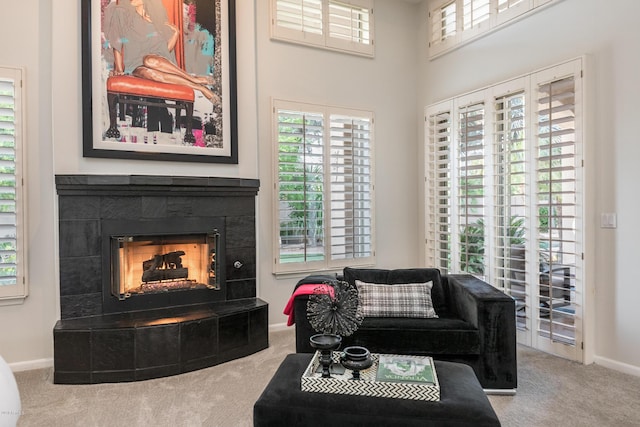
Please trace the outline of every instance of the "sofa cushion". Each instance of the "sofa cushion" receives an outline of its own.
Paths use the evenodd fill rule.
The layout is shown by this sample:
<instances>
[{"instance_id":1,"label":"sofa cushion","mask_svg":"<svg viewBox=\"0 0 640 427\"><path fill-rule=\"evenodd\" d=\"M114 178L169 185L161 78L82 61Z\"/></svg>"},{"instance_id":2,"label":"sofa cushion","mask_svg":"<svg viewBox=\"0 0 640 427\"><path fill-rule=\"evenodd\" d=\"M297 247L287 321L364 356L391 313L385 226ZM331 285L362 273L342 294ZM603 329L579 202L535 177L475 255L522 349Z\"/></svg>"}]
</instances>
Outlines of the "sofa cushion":
<instances>
[{"instance_id":1,"label":"sofa cushion","mask_svg":"<svg viewBox=\"0 0 640 427\"><path fill-rule=\"evenodd\" d=\"M390 284L425 283L431 281L433 284L431 291L431 297L435 311L440 314L448 312L448 308L440 270L436 268L415 268L388 270L386 269L370 269L345 267L343 271L343 276L344 280L355 286L356 279L367 283Z\"/></svg>"},{"instance_id":2,"label":"sofa cushion","mask_svg":"<svg viewBox=\"0 0 640 427\"><path fill-rule=\"evenodd\" d=\"M381 353L427 355L476 355L481 352L480 339L480 331L469 323L460 319L447 317L433 318L399 318L365 317L357 332L353 336L343 337L342 346L356 345L363 346L373 352Z\"/></svg>"},{"instance_id":3,"label":"sofa cushion","mask_svg":"<svg viewBox=\"0 0 640 427\"><path fill-rule=\"evenodd\" d=\"M432 282L393 285L383 284L368 283L357 280L355 282L357 289L362 311L364 317L397 317L430 318L437 317L436 313L433 308L431 297Z\"/></svg>"}]
</instances>

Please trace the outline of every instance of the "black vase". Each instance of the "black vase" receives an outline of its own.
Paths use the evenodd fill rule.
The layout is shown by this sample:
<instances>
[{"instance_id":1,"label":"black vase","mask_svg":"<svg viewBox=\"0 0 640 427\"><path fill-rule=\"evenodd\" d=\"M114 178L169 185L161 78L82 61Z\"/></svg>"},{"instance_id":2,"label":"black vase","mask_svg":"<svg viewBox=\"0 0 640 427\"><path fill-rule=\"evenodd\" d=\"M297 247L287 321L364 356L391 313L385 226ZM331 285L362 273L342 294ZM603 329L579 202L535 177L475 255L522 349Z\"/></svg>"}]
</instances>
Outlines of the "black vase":
<instances>
[{"instance_id":1,"label":"black vase","mask_svg":"<svg viewBox=\"0 0 640 427\"><path fill-rule=\"evenodd\" d=\"M373 360L369 351L369 350L364 347L358 346L345 347L341 356L341 364L347 369L352 370L352 380L361 380L360 371L367 369L372 366Z\"/></svg>"}]
</instances>

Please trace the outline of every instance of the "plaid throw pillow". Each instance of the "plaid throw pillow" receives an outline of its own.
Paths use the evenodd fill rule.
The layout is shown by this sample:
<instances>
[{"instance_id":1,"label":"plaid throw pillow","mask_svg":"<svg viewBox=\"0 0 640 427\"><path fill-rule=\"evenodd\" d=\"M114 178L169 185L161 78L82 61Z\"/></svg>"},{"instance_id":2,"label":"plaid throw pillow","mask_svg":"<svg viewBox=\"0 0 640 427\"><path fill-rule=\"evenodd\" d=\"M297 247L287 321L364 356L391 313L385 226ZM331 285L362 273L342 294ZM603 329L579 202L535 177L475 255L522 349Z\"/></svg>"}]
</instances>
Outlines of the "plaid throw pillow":
<instances>
[{"instance_id":1,"label":"plaid throw pillow","mask_svg":"<svg viewBox=\"0 0 640 427\"><path fill-rule=\"evenodd\" d=\"M384 284L376 284L368 283L357 280L355 281L358 291L360 304L361 304L364 317L401 317L424 318L437 318L431 297L432 282L408 284L396 284L392 285Z\"/></svg>"}]
</instances>

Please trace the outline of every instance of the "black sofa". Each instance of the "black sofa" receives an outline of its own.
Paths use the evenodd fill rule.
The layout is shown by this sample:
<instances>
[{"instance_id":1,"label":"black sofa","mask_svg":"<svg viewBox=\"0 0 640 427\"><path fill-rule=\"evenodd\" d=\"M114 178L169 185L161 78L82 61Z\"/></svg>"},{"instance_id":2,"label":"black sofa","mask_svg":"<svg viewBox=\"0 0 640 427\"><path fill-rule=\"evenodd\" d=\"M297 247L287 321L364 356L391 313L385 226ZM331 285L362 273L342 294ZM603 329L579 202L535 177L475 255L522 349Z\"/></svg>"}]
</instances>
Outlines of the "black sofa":
<instances>
[{"instance_id":1,"label":"black sofa","mask_svg":"<svg viewBox=\"0 0 640 427\"><path fill-rule=\"evenodd\" d=\"M470 275L441 275L439 269L429 268L401 269L393 270L344 268L342 276L316 275L308 276L298 282L296 288L304 284L316 284L342 280L354 285L356 279L367 283L386 284L421 283L432 281L431 298L438 318L370 317L366 317L356 332L352 336L343 337L342 346L359 345L378 353L429 355L437 359L464 363L472 367L482 387L487 391L514 392L517 386L515 304L513 299L485 282ZM314 351L309 342L309 338L317 333L311 326L306 316L308 295L297 295L293 303L296 338L296 352L301 353L310 353Z\"/></svg>"}]
</instances>

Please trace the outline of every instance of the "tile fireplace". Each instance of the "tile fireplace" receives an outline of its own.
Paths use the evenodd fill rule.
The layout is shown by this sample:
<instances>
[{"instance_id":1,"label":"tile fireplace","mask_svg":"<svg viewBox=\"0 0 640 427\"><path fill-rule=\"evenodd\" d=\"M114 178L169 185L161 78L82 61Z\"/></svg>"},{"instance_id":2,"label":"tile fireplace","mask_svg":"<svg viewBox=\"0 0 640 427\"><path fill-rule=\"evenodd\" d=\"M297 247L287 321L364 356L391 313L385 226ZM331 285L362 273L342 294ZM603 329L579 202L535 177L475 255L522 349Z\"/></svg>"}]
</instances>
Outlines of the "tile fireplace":
<instances>
[{"instance_id":1,"label":"tile fireplace","mask_svg":"<svg viewBox=\"0 0 640 427\"><path fill-rule=\"evenodd\" d=\"M256 297L256 270L255 199L259 186L258 180L197 177L95 175L57 175L56 179L59 207L60 302L61 318L54 327L54 383L88 383L134 381L177 374L214 365L259 351L268 346L268 304Z\"/></svg>"}]
</instances>

